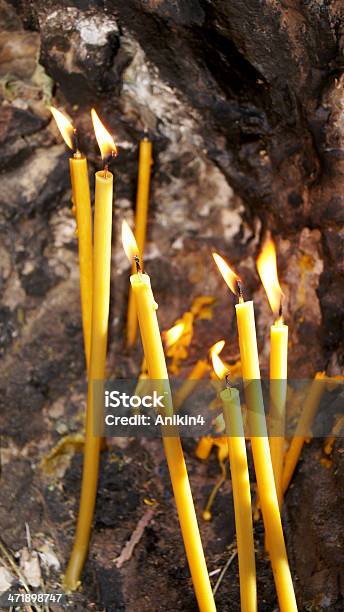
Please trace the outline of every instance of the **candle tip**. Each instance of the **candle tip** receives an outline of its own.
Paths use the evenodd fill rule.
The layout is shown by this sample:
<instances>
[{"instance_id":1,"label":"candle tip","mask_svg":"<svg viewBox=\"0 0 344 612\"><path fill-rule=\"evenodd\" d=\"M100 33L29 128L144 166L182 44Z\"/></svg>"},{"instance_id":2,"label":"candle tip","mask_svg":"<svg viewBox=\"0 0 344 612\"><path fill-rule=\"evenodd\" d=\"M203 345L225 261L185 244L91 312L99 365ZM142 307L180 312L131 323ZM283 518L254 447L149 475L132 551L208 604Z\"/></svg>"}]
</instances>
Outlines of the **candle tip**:
<instances>
[{"instance_id":1,"label":"candle tip","mask_svg":"<svg viewBox=\"0 0 344 612\"><path fill-rule=\"evenodd\" d=\"M281 297L281 301L280 301L278 317L281 323L283 323L284 318L283 313L283 308L282 299L282 295Z\"/></svg>"},{"instance_id":2,"label":"candle tip","mask_svg":"<svg viewBox=\"0 0 344 612\"><path fill-rule=\"evenodd\" d=\"M243 303L244 302L244 298L242 284L240 280L238 278L236 282L237 286L237 292L239 300L239 303Z\"/></svg>"},{"instance_id":3,"label":"candle tip","mask_svg":"<svg viewBox=\"0 0 344 612\"><path fill-rule=\"evenodd\" d=\"M134 257L133 257L136 267L136 272L141 274L142 270L140 263L140 260L138 255L134 255Z\"/></svg>"}]
</instances>

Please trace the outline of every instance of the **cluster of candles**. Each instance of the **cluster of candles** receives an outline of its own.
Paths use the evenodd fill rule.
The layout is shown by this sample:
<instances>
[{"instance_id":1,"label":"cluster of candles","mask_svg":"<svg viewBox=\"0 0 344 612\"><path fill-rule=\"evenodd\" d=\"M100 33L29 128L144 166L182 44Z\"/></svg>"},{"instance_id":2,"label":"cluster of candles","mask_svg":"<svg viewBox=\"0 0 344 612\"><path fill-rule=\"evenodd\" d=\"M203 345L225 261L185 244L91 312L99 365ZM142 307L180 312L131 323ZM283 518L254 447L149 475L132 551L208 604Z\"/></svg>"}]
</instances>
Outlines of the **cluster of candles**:
<instances>
[{"instance_id":1,"label":"cluster of candles","mask_svg":"<svg viewBox=\"0 0 344 612\"><path fill-rule=\"evenodd\" d=\"M73 151L70 163L72 197L77 223L83 332L88 381L85 446L80 505L74 544L63 584L68 592L78 587L88 548L96 496L101 438L93 434L95 407L93 381L104 380L109 313L113 190L113 175L108 168L110 159L117 154L116 145L94 110L90 111L104 166L95 176L94 224L92 216L87 160L78 148L76 132L71 122L57 109L51 108L64 140ZM271 428L268 435L261 386L253 301L245 301L242 280L216 252L213 257L226 283L237 297L236 312L243 380L251 435L251 444L260 503L266 534L266 545L270 558L281 612L294 612L297 607L284 539L280 513L284 491L292 476L304 439L289 448L284 466L284 437L280 434L284 427L287 373L288 327L284 324L281 306L282 294L278 280L274 243L268 239L257 261L257 267L276 319L271 328L270 377L270 393L273 423L277 424L276 435ZM123 247L133 268L127 318L127 346L133 346L139 324L148 377L167 392L165 415L172 415L174 411L162 339L157 318L157 305L152 292L150 278L143 270L142 256L146 231L152 144L146 137L141 141L135 230L136 238L125 220L122 226ZM231 473L239 565L241 609L246 612L257 612L256 576L251 497L245 438L238 390L231 386L229 373L219 354L225 342L219 342L211 352L213 367L218 378L226 382L221 393ZM212 612L216 610L178 429L163 428L162 437L187 558L199 607L202 612ZM203 360L195 378L201 377L208 367ZM319 399L314 390L308 413L313 409ZM190 380L185 394L189 394L194 386Z\"/></svg>"}]
</instances>

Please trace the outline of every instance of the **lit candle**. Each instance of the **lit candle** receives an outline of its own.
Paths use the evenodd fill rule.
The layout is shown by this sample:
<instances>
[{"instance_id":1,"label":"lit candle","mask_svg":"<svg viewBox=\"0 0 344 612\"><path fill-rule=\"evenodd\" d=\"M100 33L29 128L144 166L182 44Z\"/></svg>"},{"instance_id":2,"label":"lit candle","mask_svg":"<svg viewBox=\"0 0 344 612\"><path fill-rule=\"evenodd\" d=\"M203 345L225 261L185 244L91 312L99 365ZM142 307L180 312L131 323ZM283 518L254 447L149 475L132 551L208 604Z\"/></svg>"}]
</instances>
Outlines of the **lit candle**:
<instances>
[{"instance_id":1,"label":"lit candle","mask_svg":"<svg viewBox=\"0 0 344 612\"><path fill-rule=\"evenodd\" d=\"M327 380L325 372L318 372L315 377L307 394L302 412L297 425L296 430L285 457L282 486L284 494L287 490L294 473L297 464L306 438L309 434L311 426L319 406L323 394L326 388Z\"/></svg>"},{"instance_id":2,"label":"lit candle","mask_svg":"<svg viewBox=\"0 0 344 612\"><path fill-rule=\"evenodd\" d=\"M92 296L92 282L93 277L92 264L92 218L89 181L87 163L86 157L79 151L76 136L76 131L71 123L61 112L50 106L51 111L62 136L67 145L74 151L73 157L70 158L70 170L73 206L75 209L77 224L78 243L80 278L80 286L84 345L87 368L89 367L91 338Z\"/></svg>"},{"instance_id":3,"label":"lit candle","mask_svg":"<svg viewBox=\"0 0 344 612\"><path fill-rule=\"evenodd\" d=\"M246 401L248 410L251 444L259 496L273 573L281 612L297 612L297 605L286 550L275 484L268 439L261 385L253 303L252 301L244 301L239 277L220 256L214 253L214 258L224 279L234 294L239 294L239 302L236 306L236 313L239 337L239 343Z\"/></svg>"},{"instance_id":4,"label":"lit candle","mask_svg":"<svg viewBox=\"0 0 344 612\"><path fill-rule=\"evenodd\" d=\"M277 493L280 509L282 505L283 499L282 480L285 438L284 440L287 383L288 334L288 326L284 324L282 309L282 291L279 284L277 269L276 250L272 239L267 239L257 260L257 268L269 301L270 306L276 318L270 329L270 403L269 426L269 443Z\"/></svg>"},{"instance_id":5,"label":"lit candle","mask_svg":"<svg viewBox=\"0 0 344 612\"><path fill-rule=\"evenodd\" d=\"M146 137L140 142L139 157L138 179L136 203L135 228L135 236L139 252L139 256L143 258L146 235L148 207L149 203L149 197L152 157L152 142ZM127 319L127 347L133 346L136 340L137 328L137 315L135 302L132 289L130 286ZM135 272L135 268L133 268L133 273Z\"/></svg>"},{"instance_id":6,"label":"lit candle","mask_svg":"<svg viewBox=\"0 0 344 612\"><path fill-rule=\"evenodd\" d=\"M173 428L173 435L166 435L166 428L162 426L163 442L172 485L186 553L198 604L200 611L208 612L216 610L202 545L181 443L177 429ZM141 271L138 254L138 249L133 235L128 225L123 221L122 234L124 247L130 262L136 261L137 273L132 275L130 280L135 298L141 336L150 379L155 381L155 385L159 384L166 393L164 416L173 416L173 409L168 379L168 375L156 312L157 306L152 293L149 276Z\"/></svg>"},{"instance_id":7,"label":"lit candle","mask_svg":"<svg viewBox=\"0 0 344 612\"><path fill-rule=\"evenodd\" d=\"M111 136L102 125L94 110L92 116L96 136L104 162L104 170L96 172L94 231L93 288L92 324L90 363L88 381L88 388L84 458L80 505L74 544L64 580L64 585L67 591L75 590L79 586L81 573L87 554L95 503L98 477L100 443L101 437L94 435L94 425L95 415L98 410L95 399L95 381L104 381L107 340L110 294L111 249L112 225L113 185L113 175L108 171L107 162L110 157L116 154L116 146ZM97 393L98 400L103 397L102 393Z\"/></svg>"},{"instance_id":8,"label":"lit candle","mask_svg":"<svg viewBox=\"0 0 344 612\"><path fill-rule=\"evenodd\" d=\"M220 394L223 405L223 413L225 422L233 495L239 566L241 608L242 612L256 612L257 604L256 570L253 531L251 495L246 448L239 394L238 390L231 387L229 383L228 372L223 362L215 351L211 355L215 373L220 380L226 378L226 388Z\"/></svg>"}]
</instances>

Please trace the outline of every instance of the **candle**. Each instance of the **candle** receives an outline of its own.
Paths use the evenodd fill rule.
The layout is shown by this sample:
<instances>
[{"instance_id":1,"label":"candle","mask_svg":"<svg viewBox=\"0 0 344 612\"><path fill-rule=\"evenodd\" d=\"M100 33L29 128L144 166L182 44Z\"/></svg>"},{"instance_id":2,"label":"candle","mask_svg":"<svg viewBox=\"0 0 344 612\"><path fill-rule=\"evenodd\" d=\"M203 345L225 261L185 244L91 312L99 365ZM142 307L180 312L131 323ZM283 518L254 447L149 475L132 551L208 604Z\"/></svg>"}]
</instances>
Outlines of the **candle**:
<instances>
[{"instance_id":1,"label":"candle","mask_svg":"<svg viewBox=\"0 0 344 612\"><path fill-rule=\"evenodd\" d=\"M184 327L183 322L175 325L166 331L162 332L163 341L165 353L168 355L169 350L179 338L182 335ZM147 371L146 358L145 360L145 356L142 361L140 374L138 382L135 389L134 395L142 396L149 393L150 383ZM135 408L133 411L135 415L140 413L140 408Z\"/></svg>"},{"instance_id":2,"label":"candle","mask_svg":"<svg viewBox=\"0 0 344 612\"><path fill-rule=\"evenodd\" d=\"M187 378L177 390L174 396L174 406L176 411L179 410L186 400L192 393L196 386L198 381L202 379L209 371L209 365L207 360L198 360L195 365L192 369Z\"/></svg>"},{"instance_id":3,"label":"candle","mask_svg":"<svg viewBox=\"0 0 344 612\"><path fill-rule=\"evenodd\" d=\"M92 261L92 216L87 161L86 157L78 150L76 134L76 131L70 122L61 112L54 108L50 107L51 112L56 122L62 136L66 143L74 152L73 156L70 159L70 170L73 206L75 209L77 225L78 243L80 278L80 286L82 317L83 332L85 356L88 371L90 356L91 334L92 300L92 284L93 280Z\"/></svg>"},{"instance_id":4,"label":"candle","mask_svg":"<svg viewBox=\"0 0 344 612\"><path fill-rule=\"evenodd\" d=\"M214 252L213 256L226 283L235 294L239 294L239 302L236 306L236 313L239 337L239 344L246 401L248 409L248 416L252 451L258 490L273 573L281 612L297 612L297 607L284 539L271 459L260 379L260 373L254 315L253 301L244 301L240 279L220 256Z\"/></svg>"},{"instance_id":5,"label":"candle","mask_svg":"<svg viewBox=\"0 0 344 612\"><path fill-rule=\"evenodd\" d=\"M337 438L341 433L344 427L344 416L339 414L335 415L335 421L330 434L327 437L323 449L324 453L328 456L332 454L333 448Z\"/></svg>"},{"instance_id":6,"label":"candle","mask_svg":"<svg viewBox=\"0 0 344 612\"><path fill-rule=\"evenodd\" d=\"M146 137L140 142L139 159L138 181L136 203L135 230L135 236L141 259L143 255L146 236L147 221L147 217L149 201L149 194L152 159L152 142ZM137 318L136 307L132 289L130 286L127 319L127 347L133 346L136 340L137 328ZM133 267L133 272L136 270Z\"/></svg>"},{"instance_id":7,"label":"candle","mask_svg":"<svg viewBox=\"0 0 344 612\"><path fill-rule=\"evenodd\" d=\"M95 503L98 477L100 443L101 437L94 435L94 424L95 414L100 412L101 407L96 404L95 391L95 381L103 381L105 372L110 293L111 248L112 226L113 184L113 175L108 171L106 163L110 155L116 154L116 147L111 136L102 125L94 110L92 110L92 117L97 139L105 165L103 170L96 173L95 194L94 241L93 278L94 285L92 309L92 323L90 365L89 369L84 458L80 505L74 544L64 580L64 585L67 591L74 590L79 586L81 573L87 554ZM101 399L104 395L97 388L97 399Z\"/></svg>"},{"instance_id":8,"label":"candle","mask_svg":"<svg viewBox=\"0 0 344 612\"><path fill-rule=\"evenodd\" d=\"M278 279L276 253L275 246L272 240L268 238L265 242L257 260L257 269L268 298L270 306L276 317L274 324L270 327L270 403L269 426L269 443L277 493L280 509L283 501L282 477L283 471L284 449L285 414L287 385L288 326L284 324L282 309L282 293Z\"/></svg>"},{"instance_id":9,"label":"candle","mask_svg":"<svg viewBox=\"0 0 344 612\"><path fill-rule=\"evenodd\" d=\"M205 435L207 436L202 436L202 437L199 441L196 449L195 452L196 457L201 460L207 460L211 452L214 442L214 438L210 435Z\"/></svg>"},{"instance_id":10,"label":"candle","mask_svg":"<svg viewBox=\"0 0 344 612\"><path fill-rule=\"evenodd\" d=\"M325 372L318 372L313 380L305 400L304 406L299 420L293 438L286 454L283 472L283 480L282 484L284 493L286 492L294 473L295 468L299 459L305 440L308 435L323 394L326 388L327 380Z\"/></svg>"},{"instance_id":11,"label":"candle","mask_svg":"<svg viewBox=\"0 0 344 612\"><path fill-rule=\"evenodd\" d=\"M215 351L212 355L213 367L217 377L221 380L226 377L226 388L219 394L222 400L228 448L234 504L239 567L241 610L245 612L256 612L257 604L256 570L253 531L251 497L246 448L239 394L237 389L230 387L228 373L224 364Z\"/></svg>"},{"instance_id":12,"label":"candle","mask_svg":"<svg viewBox=\"0 0 344 612\"><path fill-rule=\"evenodd\" d=\"M216 610L203 550L187 472L180 439L177 429L173 429L173 435L165 435L172 432L163 427L162 431L164 448L170 475L184 543L185 548L199 609L203 612L212 612ZM128 225L123 221L122 237L125 250L130 261L136 261L137 273L131 276L130 281L135 299L141 336L150 379L154 380L167 394L165 402L165 415L173 415L173 409L164 352L156 314L157 305L154 299L148 275L140 271L137 245Z\"/></svg>"}]
</instances>

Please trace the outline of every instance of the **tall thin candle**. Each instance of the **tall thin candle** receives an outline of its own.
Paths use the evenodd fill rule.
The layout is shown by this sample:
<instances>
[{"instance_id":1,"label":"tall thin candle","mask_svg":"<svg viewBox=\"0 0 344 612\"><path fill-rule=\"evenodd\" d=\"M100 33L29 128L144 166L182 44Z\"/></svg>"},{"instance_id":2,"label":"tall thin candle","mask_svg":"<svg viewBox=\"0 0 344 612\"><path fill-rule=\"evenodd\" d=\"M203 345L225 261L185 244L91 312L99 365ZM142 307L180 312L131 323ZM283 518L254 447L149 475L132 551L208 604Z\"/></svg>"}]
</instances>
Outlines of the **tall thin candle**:
<instances>
[{"instance_id":1,"label":"tall thin candle","mask_svg":"<svg viewBox=\"0 0 344 612\"><path fill-rule=\"evenodd\" d=\"M173 489L181 529L185 548L199 609L203 612L214 612L216 609L209 578L200 535L181 443L177 428L172 433L163 427L162 431L164 448ZM154 384L160 387L159 396L164 389L166 394L165 405L165 413L168 417L173 415L173 409L164 352L156 314L157 306L151 288L149 275L141 272L139 263L138 250L133 234L127 224L123 221L123 243L130 262L134 260L137 266L137 273L132 275L130 280L135 298L141 336L150 379L155 380Z\"/></svg>"},{"instance_id":2,"label":"tall thin candle","mask_svg":"<svg viewBox=\"0 0 344 612\"><path fill-rule=\"evenodd\" d=\"M143 258L146 237L148 209L152 159L152 143L146 135L140 142L139 155L139 161L138 178L136 202L135 227L135 235L140 257ZM136 338L138 321L135 301L131 287L130 285L127 318L127 346L130 347L134 345ZM136 271L133 267L133 273Z\"/></svg>"},{"instance_id":3,"label":"tall thin candle","mask_svg":"<svg viewBox=\"0 0 344 612\"><path fill-rule=\"evenodd\" d=\"M287 387L288 330L288 326L284 324L282 308L282 291L278 280L276 250L273 241L269 238L265 242L257 260L257 268L264 287L272 310L276 317L274 324L270 327L270 402L269 425L269 442L278 500L281 509L283 498L282 480L285 440L284 436L285 424L285 414Z\"/></svg>"},{"instance_id":4,"label":"tall thin candle","mask_svg":"<svg viewBox=\"0 0 344 612\"><path fill-rule=\"evenodd\" d=\"M91 336L92 301L93 270L92 265L92 218L91 203L87 162L86 157L79 151L75 128L67 118L58 110L53 107L49 107L62 136L68 147L74 151L73 155L70 159L70 170L73 206L75 210L77 222L78 245L80 277L80 286L82 317L83 332L85 356L88 371L90 358Z\"/></svg>"},{"instance_id":5,"label":"tall thin candle","mask_svg":"<svg viewBox=\"0 0 344 612\"><path fill-rule=\"evenodd\" d=\"M241 610L245 612L257 612L257 597L256 574L251 497L249 475L245 439L239 394L238 390L232 387L229 382L228 372L220 357L213 351L212 356L214 371L219 379L226 378L226 388L220 394L223 406L223 413L225 422L235 512L235 519L239 567Z\"/></svg>"}]
</instances>

